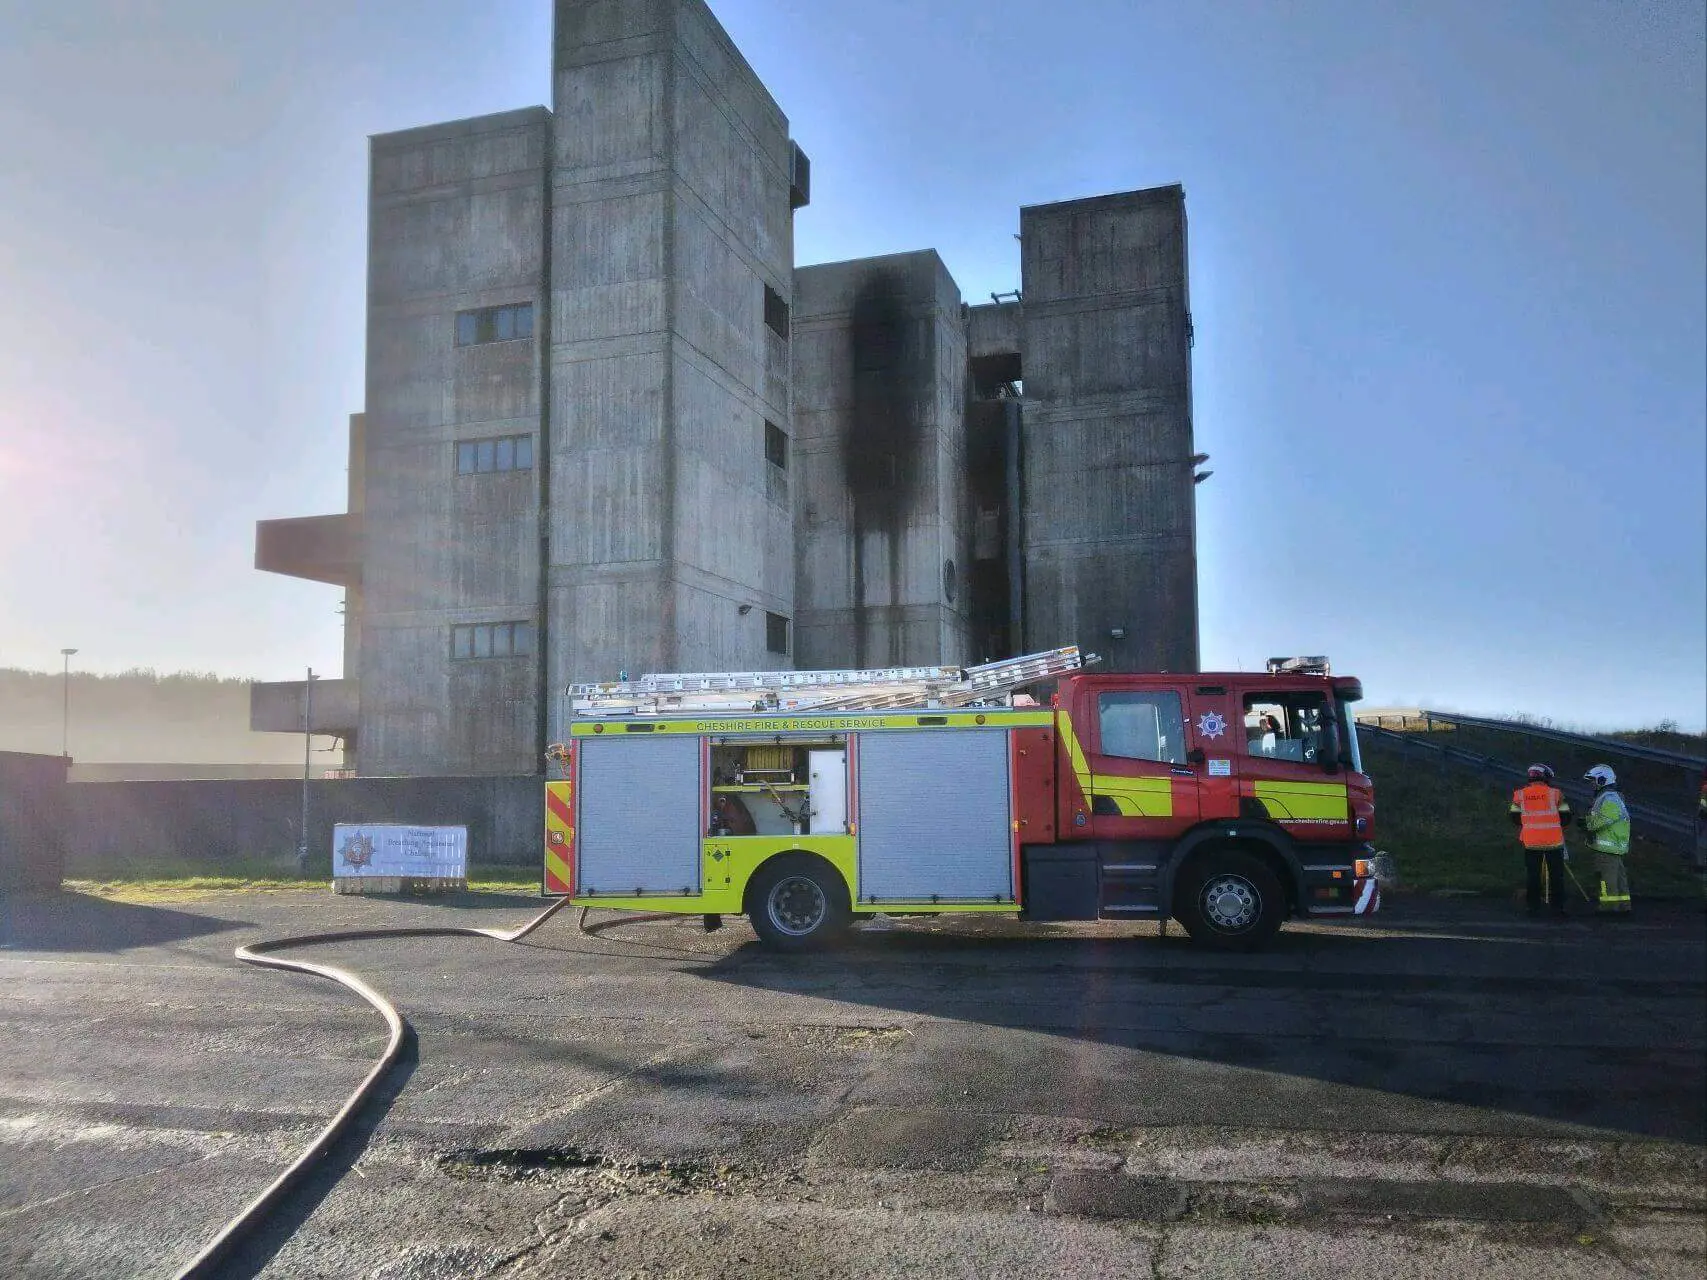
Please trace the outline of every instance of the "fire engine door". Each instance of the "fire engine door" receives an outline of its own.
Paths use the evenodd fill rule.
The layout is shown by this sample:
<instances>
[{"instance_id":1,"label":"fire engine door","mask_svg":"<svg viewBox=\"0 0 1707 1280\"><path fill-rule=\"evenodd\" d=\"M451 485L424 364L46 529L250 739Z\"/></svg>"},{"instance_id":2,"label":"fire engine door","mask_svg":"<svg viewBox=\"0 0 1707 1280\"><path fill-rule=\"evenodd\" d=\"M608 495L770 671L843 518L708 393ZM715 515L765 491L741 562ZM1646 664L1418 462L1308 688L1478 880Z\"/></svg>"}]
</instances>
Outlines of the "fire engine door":
<instances>
[{"instance_id":1,"label":"fire engine door","mask_svg":"<svg viewBox=\"0 0 1707 1280\"><path fill-rule=\"evenodd\" d=\"M1186 709L1182 694L1175 690L1127 690L1093 687L1085 691L1093 724L1086 752L1091 778L1091 831L1097 839L1169 839L1185 831L1198 820L1199 803L1195 769L1188 763Z\"/></svg>"}]
</instances>

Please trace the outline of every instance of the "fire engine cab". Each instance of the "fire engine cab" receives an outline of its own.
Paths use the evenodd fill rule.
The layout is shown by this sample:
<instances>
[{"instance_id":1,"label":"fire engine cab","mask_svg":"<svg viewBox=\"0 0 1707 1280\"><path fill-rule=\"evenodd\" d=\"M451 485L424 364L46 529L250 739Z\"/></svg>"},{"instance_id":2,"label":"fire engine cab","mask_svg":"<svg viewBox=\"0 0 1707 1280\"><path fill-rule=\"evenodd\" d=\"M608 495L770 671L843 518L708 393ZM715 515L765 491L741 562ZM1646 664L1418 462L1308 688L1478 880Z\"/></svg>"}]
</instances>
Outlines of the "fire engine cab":
<instances>
[{"instance_id":1,"label":"fire engine cab","mask_svg":"<svg viewBox=\"0 0 1707 1280\"><path fill-rule=\"evenodd\" d=\"M859 918L883 914L1017 913L1022 920L1178 919L1197 943L1248 950L1269 941L1287 918L1366 915L1379 909L1379 885L1370 872L1374 788L1362 768L1349 705L1362 696L1358 680L1333 676L1325 658L1272 659L1265 674L1093 674L1076 647L967 668L655 675L567 690L565 728L546 787L543 890L577 905L702 915L711 929L726 915L746 914L762 941L786 951L822 946ZM1017 691L1053 689L1046 705Z\"/></svg>"}]
</instances>

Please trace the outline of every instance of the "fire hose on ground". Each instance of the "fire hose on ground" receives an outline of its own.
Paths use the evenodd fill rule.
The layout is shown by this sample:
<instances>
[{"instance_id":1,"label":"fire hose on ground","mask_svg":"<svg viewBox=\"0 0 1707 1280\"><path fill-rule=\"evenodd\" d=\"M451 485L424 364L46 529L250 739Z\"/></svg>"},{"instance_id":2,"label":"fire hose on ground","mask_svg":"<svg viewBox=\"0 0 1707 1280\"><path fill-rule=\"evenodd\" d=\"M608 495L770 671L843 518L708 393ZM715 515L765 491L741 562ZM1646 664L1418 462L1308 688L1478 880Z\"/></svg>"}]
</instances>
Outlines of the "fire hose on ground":
<instances>
[{"instance_id":1,"label":"fire hose on ground","mask_svg":"<svg viewBox=\"0 0 1707 1280\"><path fill-rule=\"evenodd\" d=\"M176 1273L175 1280L203 1280L216 1275L235 1250L327 1156L400 1058L410 1030L408 1022L390 1001L353 971L334 965L276 957L275 952L308 946L385 939L448 937L481 937L505 943L521 942L571 901L564 897L517 929L439 926L372 929L297 935L261 941L236 948L235 958L248 964L309 974L333 981L356 993L381 1015L389 1032L386 1047L362 1081L298 1157L242 1211L226 1224L192 1261ZM628 922L674 918L666 916L628 917ZM585 928L586 909L580 921Z\"/></svg>"}]
</instances>

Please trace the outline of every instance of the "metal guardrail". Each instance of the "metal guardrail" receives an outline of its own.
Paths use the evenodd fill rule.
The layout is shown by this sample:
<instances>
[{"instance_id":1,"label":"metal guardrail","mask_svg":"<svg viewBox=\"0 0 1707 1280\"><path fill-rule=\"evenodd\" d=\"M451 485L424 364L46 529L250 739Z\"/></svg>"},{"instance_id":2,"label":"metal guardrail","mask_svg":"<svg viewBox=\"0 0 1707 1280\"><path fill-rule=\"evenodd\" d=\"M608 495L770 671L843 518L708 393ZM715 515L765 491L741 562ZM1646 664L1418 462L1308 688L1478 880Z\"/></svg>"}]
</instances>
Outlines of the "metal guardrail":
<instances>
[{"instance_id":1,"label":"metal guardrail","mask_svg":"<svg viewBox=\"0 0 1707 1280\"><path fill-rule=\"evenodd\" d=\"M1707 759L1597 736L1577 734L1515 721L1506 721L1424 709L1420 714L1426 723L1441 722L1525 735L1594 749L1607 753L1699 770L1707 767Z\"/></svg>"},{"instance_id":2,"label":"metal guardrail","mask_svg":"<svg viewBox=\"0 0 1707 1280\"><path fill-rule=\"evenodd\" d=\"M1435 756L1444 764L1451 764L1510 782L1521 783L1527 779L1526 768L1514 766L1488 756L1420 738L1415 734L1388 729L1364 722L1357 722L1357 730L1378 742L1392 746L1401 752ZM1685 814L1629 801L1626 796L1626 804L1633 820L1649 830L1680 839L1686 848L1693 837L1695 818ZM1592 799L1592 789L1579 783L1556 779L1555 784L1581 813Z\"/></svg>"}]
</instances>

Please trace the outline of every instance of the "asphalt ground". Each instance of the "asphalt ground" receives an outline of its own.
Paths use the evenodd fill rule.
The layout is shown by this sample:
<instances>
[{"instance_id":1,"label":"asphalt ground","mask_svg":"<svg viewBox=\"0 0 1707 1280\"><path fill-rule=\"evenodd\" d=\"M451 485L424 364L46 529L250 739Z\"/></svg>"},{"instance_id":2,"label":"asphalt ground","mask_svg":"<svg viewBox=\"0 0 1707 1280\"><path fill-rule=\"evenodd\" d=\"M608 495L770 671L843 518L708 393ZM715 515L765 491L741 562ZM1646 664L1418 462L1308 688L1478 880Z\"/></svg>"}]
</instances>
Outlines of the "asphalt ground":
<instances>
[{"instance_id":1,"label":"asphalt ground","mask_svg":"<svg viewBox=\"0 0 1707 1280\"><path fill-rule=\"evenodd\" d=\"M1707 941L1700 911L1655 908L1626 923L1529 921L1500 907L1393 898L1375 922L1291 928L1261 957L1216 956L1142 926L1025 926L1011 920L928 920L864 930L832 954L783 958L761 950L743 921L707 935L697 921L561 914L525 941L386 939L293 952L353 967L395 1001L419 1033L403 1065L332 1161L233 1262L231 1275L278 1277L814 1276L1347 1276L1694 1276L1707 1266ZM515 926L543 905L527 896L467 895L441 904L303 893L228 895L144 906L73 894L10 901L0 953L0 1277L169 1276L283 1168L365 1072L384 1041L378 1017L334 984L237 965L234 946L282 934L425 924Z\"/></svg>"}]
</instances>

